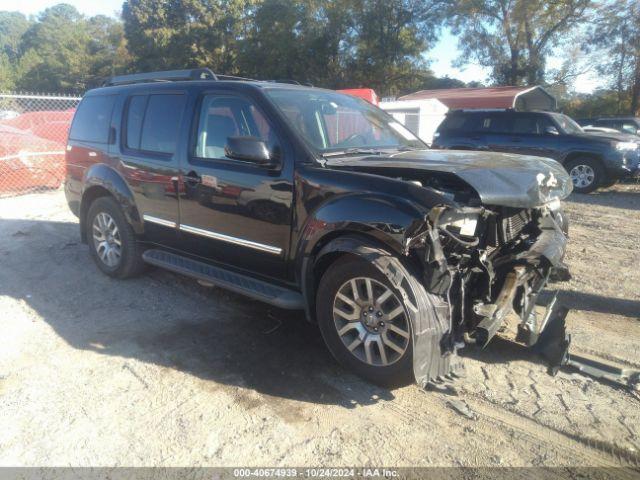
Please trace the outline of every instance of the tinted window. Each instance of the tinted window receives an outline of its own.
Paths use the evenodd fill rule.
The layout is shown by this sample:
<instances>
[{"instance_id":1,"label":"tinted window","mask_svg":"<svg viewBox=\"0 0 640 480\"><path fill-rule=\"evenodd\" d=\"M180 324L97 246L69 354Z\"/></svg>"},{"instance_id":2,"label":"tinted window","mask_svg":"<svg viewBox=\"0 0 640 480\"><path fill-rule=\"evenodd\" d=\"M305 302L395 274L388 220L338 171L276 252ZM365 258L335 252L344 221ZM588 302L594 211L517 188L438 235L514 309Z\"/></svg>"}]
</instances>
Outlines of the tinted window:
<instances>
[{"instance_id":1,"label":"tinted window","mask_svg":"<svg viewBox=\"0 0 640 480\"><path fill-rule=\"evenodd\" d=\"M116 97L114 95L104 96L93 95L93 96L85 97L76 111L70 133L70 138L76 140L101 143L107 143L109 136L109 129L112 112Z\"/></svg>"},{"instance_id":2,"label":"tinted window","mask_svg":"<svg viewBox=\"0 0 640 480\"><path fill-rule=\"evenodd\" d=\"M495 114L485 114L480 116L480 120L477 129L478 131L490 133L500 133L505 132L507 128L504 115L493 113Z\"/></svg>"},{"instance_id":3,"label":"tinted window","mask_svg":"<svg viewBox=\"0 0 640 480\"><path fill-rule=\"evenodd\" d=\"M384 112L362 99L343 94L315 89L293 89L275 88L265 90L265 92L285 116L290 124L314 150L319 150L323 154L332 152L341 153L344 149L359 148L397 148L414 146L423 148L425 144L401 124Z\"/></svg>"},{"instance_id":4,"label":"tinted window","mask_svg":"<svg viewBox=\"0 0 640 480\"><path fill-rule=\"evenodd\" d=\"M623 121L621 126L621 130L624 132L633 134L637 134L638 130L638 128L635 124L635 123L628 121Z\"/></svg>"},{"instance_id":5,"label":"tinted window","mask_svg":"<svg viewBox=\"0 0 640 480\"><path fill-rule=\"evenodd\" d=\"M178 133L178 129L185 100L184 95L168 94L149 95L143 122L142 131L140 141L140 149L146 151L170 154L175 152Z\"/></svg>"},{"instance_id":6,"label":"tinted window","mask_svg":"<svg viewBox=\"0 0 640 480\"><path fill-rule=\"evenodd\" d=\"M196 144L195 155L200 158L225 158L225 147L229 136L251 136L259 138L264 141L273 153L276 146L276 138L267 120L255 106L247 100L238 97L208 95L203 99L200 113L198 135Z\"/></svg>"},{"instance_id":7,"label":"tinted window","mask_svg":"<svg viewBox=\"0 0 640 480\"><path fill-rule=\"evenodd\" d=\"M528 115L516 115L513 120L512 127L512 133L521 134L539 134L538 127L535 117Z\"/></svg>"},{"instance_id":8,"label":"tinted window","mask_svg":"<svg viewBox=\"0 0 640 480\"><path fill-rule=\"evenodd\" d=\"M130 98L128 105L126 127L126 136L125 143L128 148L136 149L140 149L140 141L142 126L147 100L147 96L134 96Z\"/></svg>"},{"instance_id":9,"label":"tinted window","mask_svg":"<svg viewBox=\"0 0 640 480\"><path fill-rule=\"evenodd\" d=\"M438 128L439 131L454 131L465 132L472 131L476 128L477 124L477 115L461 115L448 115Z\"/></svg>"}]
</instances>

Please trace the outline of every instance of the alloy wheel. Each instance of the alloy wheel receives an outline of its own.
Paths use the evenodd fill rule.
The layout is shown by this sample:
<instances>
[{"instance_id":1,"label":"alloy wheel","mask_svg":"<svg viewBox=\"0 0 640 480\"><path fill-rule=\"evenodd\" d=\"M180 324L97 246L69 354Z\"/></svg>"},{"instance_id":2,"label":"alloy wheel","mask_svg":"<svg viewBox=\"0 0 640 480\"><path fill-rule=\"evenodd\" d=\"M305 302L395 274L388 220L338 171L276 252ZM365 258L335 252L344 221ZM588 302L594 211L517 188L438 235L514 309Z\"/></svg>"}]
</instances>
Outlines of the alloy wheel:
<instances>
[{"instance_id":1,"label":"alloy wheel","mask_svg":"<svg viewBox=\"0 0 640 480\"><path fill-rule=\"evenodd\" d=\"M345 347L360 361L373 366L388 366L398 361L406 352L411 338L408 318L403 304L393 291L377 280L367 277L358 277L347 281L339 289L334 299L333 310L333 317L336 330Z\"/></svg>"},{"instance_id":2,"label":"alloy wheel","mask_svg":"<svg viewBox=\"0 0 640 480\"><path fill-rule=\"evenodd\" d=\"M586 188L593 184L595 177L595 173L592 167L588 165L580 164L573 167L570 172L570 176L575 187L580 188Z\"/></svg>"},{"instance_id":3,"label":"alloy wheel","mask_svg":"<svg viewBox=\"0 0 640 480\"><path fill-rule=\"evenodd\" d=\"M94 245L97 254L101 261L109 267L115 267L119 264L122 254L122 245L119 230L115 221L107 212L100 212L95 217L92 226L92 233Z\"/></svg>"}]
</instances>

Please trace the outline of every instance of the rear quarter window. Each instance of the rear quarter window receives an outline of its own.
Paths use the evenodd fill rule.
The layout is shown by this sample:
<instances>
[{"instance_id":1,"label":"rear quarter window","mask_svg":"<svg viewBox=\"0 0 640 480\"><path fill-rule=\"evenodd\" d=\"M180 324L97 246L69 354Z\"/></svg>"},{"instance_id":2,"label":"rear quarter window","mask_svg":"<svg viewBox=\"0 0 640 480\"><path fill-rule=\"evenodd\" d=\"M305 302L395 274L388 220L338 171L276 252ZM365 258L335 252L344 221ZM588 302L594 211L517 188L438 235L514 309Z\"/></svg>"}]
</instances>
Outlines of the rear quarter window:
<instances>
[{"instance_id":1,"label":"rear quarter window","mask_svg":"<svg viewBox=\"0 0 640 480\"><path fill-rule=\"evenodd\" d=\"M112 113L116 97L115 95L92 95L84 98L77 109L70 131L69 138L74 140L98 143L107 143L109 139L109 130Z\"/></svg>"}]
</instances>

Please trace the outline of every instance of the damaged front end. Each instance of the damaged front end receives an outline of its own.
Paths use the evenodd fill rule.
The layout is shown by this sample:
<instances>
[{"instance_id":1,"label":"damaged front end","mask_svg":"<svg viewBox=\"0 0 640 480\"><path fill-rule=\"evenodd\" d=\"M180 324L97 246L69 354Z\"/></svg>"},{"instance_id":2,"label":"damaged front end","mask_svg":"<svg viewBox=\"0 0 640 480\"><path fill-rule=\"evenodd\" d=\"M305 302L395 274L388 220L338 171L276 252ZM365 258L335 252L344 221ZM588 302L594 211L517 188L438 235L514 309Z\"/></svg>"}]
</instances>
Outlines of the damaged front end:
<instances>
[{"instance_id":1,"label":"damaged front end","mask_svg":"<svg viewBox=\"0 0 640 480\"><path fill-rule=\"evenodd\" d=\"M432 208L419 230L409 237L405 244L406 253L411 253L420 259L423 268L423 284L427 290L446 299L450 306L449 318L450 328L441 345L442 350L452 355L465 344L475 344L483 348L514 314L518 320L516 340L528 346L535 345L546 326L548 315L538 315L535 308L538 296L549 280L569 280L569 272L563 261L567 240L567 222L557 199L542 206L530 209L499 206L466 207L438 206ZM423 384L434 380L429 372L420 371L423 363L416 357L414 368L416 379Z\"/></svg>"}]
</instances>

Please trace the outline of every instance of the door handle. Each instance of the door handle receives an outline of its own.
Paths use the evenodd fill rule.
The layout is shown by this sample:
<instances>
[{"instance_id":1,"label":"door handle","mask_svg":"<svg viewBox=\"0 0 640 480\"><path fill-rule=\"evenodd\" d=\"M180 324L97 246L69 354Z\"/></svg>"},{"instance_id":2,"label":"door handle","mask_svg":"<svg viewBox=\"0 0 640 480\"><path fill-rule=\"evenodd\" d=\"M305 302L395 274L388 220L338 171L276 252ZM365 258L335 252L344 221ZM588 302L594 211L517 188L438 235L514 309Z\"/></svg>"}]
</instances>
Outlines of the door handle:
<instances>
[{"instance_id":1,"label":"door handle","mask_svg":"<svg viewBox=\"0 0 640 480\"><path fill-rule=\"evenodd\" d=\"M195 171L191 171L183 177L185 183L189 186L195 186L201 183L201 178Z\"/></svg>"}]
</instances>

